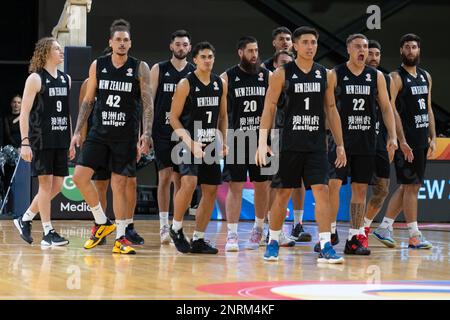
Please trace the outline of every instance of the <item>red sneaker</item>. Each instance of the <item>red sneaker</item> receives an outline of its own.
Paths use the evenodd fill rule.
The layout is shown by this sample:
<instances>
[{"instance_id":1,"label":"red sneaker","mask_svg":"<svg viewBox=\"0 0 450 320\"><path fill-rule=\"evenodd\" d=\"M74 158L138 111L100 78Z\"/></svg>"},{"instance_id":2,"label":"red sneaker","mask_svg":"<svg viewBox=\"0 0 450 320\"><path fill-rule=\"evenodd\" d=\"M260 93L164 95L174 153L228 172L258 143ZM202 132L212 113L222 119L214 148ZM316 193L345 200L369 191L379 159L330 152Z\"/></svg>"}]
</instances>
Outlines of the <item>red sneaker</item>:
<instances>
[{"instance_id":1,"label":"red sneaker","mask_svg":"<svg viewBox=\"0 0 450 320\"><path fill-rule=\"evenodd\" d=\"M358 235L357 234L357 238L358 240L364 248L368 248L368 237L364 235L360 235L362 234Z\"/></svg>"}]
</instances>

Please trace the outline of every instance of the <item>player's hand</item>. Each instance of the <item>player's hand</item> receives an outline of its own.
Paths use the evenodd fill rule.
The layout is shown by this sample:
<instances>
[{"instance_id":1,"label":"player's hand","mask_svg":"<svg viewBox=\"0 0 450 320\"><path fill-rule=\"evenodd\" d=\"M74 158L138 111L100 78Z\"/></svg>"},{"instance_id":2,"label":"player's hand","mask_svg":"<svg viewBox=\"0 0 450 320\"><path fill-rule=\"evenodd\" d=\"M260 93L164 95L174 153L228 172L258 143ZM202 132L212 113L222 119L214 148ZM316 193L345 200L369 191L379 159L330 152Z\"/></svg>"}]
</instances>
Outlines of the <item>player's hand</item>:
<instances>
[{"instance_id":1,"label":"player's hand","mask_svg":"<svg viewBox=\"0 0 450 320\"><path fill-rule=\"evenodd\" d=\"M68 156L69 160L71 160L75 159L76 154L76 150L73 146L73 148L69 148L68 152Z\"/></svg>"},{"instance_id":2,"label":"player's hand","mask_svg":"<svg viewBox=\"0 0 450 320\"><path fill-rule=\"evenodd\" d=\"M189 146L194 157L198 158L202 158L205 156L205 152L203 151L203 147L204 147L207 145L201 142L193 141L192 142Z\"/></svg>"},{"instance_id":3,"label":"player's hand","mask_svg":"<svg viewBox=\"0 0 450 320\"><path fill-rule=\"evenodd\" d=\"M224 144L222 144L222 148L219 150L221 150L220 152L220 156L223 157L227 156L229 152L229 148L228 145Z\"/></svg>"},{"instance_id":4,"label":"player's hand","mask_svg":"<svg viewBox=\"0 0 450 320\"><path fill-rule=\"evenodd\" d=\"M413 163L412 162L414 158L413 151L412 149L405 140L405 141L400 143L400 149L404 155L405 160L406 160L411 163Z\"/></svg>"},{"instance_id":5,"label":"player's hand","mask_svg":"<svg viewBox=\"0 0 450 320\"><path fill-rule=\"evenodd\" d=\"M387 146L386 146L388 154L390 164L393 161L395 150L399 149L398 148L397 140L395 139L389 139L387 142Z\"/></svg>"},{"instance_id":6,"label":"player's hand","mask_svg":"<svg viewBox=\"0 0 450 320\"><path fill-rule=\"evenodd\" d=\"M429 148L427 154L427 158L429 159L434 157L435 156L436 148L436 141L435 139L431 139L429 143Z\"/></svg>"},{"instance_id":7,"label":"player's hand","mask_svg":"<svg viewBox=\"0 0 450 320\"><path fill-rule=\"evenodd\" d=\"M347 163L347 161L345 149L343 145L341 145L336 147L336 154L335 167L338 168L345 167Z\"/></svg>"},{"instance_id":8,"label":"player's hand","mask_svg":"<svg viewBox=\"0 0 450 320\"><path fill-rule=\"evenodd\" d=\"M33 157L32 151L30 147L28 146L22 146L20 150L20 154L23 160L27 162L31 162Z\"/></svg>"},{"instance_id":9,"label":"player's hand","mask_svg":"<svg viewBox=\"0 0 450 320\"><path fill-rule=\"evenodd\" d=\"M139 149L141 154L145 154L146 155L149 153L150 149L150 142L151 138L146 134L142 134L139 140Z\"/></svg>"},{"instance_id":10,"label":"player's hand","mask_svg":"<svg viewBox=\"0 0 450 320\"><path fill-rule=\"evenodd\" d=\"M70 150L71 148L75 148L75 146L79 148L81 145L81 136L78 132L78 134L73 134L73 137L72 137L69 149Z\"/></svg>"},{"instance_id":11,"label":"player's hand","mask_svg":"<svg viewBox=\"0 0 450 320\"><path fill-rule=\"evenodd\" d=\"M259 145L255 155L255 161L256 165L261 167L266 165L267 163L267 154L270 154L270 156L274 156L274 154L270 147L265 143Z\"/></svg>"}]
</instances>

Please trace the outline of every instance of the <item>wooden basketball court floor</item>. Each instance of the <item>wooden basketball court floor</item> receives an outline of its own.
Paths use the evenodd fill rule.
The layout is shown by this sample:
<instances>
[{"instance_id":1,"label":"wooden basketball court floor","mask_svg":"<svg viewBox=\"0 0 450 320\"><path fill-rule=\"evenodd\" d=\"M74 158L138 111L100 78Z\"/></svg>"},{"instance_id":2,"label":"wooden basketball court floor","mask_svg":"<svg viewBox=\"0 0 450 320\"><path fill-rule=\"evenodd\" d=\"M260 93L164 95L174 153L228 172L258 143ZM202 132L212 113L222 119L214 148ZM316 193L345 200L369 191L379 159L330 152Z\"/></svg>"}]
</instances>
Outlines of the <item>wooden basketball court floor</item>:
<instances>
[{"instance_id":1,"label":"wooden basketball court floor","mask_svg":"<svg viewBox=\"0 0 450 320\"><path fill-rule=\"evenodd\" d=\"M243 250L236 253L225 252L226 223L218 221L211 222L206 235L219 249L219 254L213 256L178 253L173 245L159 245L159 221L149 220L135 222L136 228L146 241L144 246L136 246L137 254L133 256L112 254L113 234L107 238L107 245L88 250L83 249L83 243L90 233L91 221L54 221L54 227L62 235L70 239L70 245L63 247L41 248L42 228L39 221L34 222L33 229L34 245L28 245L19 236L12 222L3 220L0 224L0 271L0 299L224 299L450 299L450 225L429 225L423 227L423 235L435 245L431 250L408 250L408 233L406 229L395 229L395 238L400 246L394 249L388 249L372 237L369 242L373 254L367 257L345 256L345 265L318 265L312 248L317 238L316 224L306 224L305 229L313 234L313 241L309 243L298 243L294 248L280 248L280 260L276 262L265 262L262 257L266 248L262 247L255 251ZM244 245L252 226L252 222L241 222L239 226L240 243ZM348 226L340 223L338 230L341 240L336 249L342 254ZM185 221L185 234L192 235L194 221ZM289 232L290 224L285 226L285 231Z\"/></svg>"}]
</instances>

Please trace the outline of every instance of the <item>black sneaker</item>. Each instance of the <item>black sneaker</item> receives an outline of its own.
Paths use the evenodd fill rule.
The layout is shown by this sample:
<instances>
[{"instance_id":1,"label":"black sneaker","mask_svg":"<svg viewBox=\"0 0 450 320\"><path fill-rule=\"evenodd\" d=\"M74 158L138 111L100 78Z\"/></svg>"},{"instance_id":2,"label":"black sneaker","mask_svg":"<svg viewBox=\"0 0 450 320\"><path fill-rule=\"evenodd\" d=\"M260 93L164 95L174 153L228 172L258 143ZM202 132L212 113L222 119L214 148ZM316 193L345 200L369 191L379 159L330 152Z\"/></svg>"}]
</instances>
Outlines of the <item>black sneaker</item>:
<instances>
[{"instance_id":1,"label":"black sneaker","mask_svg":"<svg viewBox=\"0 0 450 320\"><path fill-rule=\"evenodd\" d=\"M31 236L31 227L32 221L23 221L21 216L20 218L14 219L14 224L19 231L20 233L21 238L25 241L30 244L33 242L33 238Z\"/></svg>"},{"instance_id":2,"label":"black sneaker","mask_svg":"<svg viewBox=\"0 0 450 320\"><path fill-rule=\"evenodd\" d=\"M216 254L218 253L218 249L213 247L206 241L202 238L201 239L195 240L191 240L191 253L210 254Z\"/></svg>"},{"instance_id":3,"label":"black sneaker","mask_svg":"<svg viewBox=\"0 0 450 320\"><path fill-rule=\"evenodd\" d=\"M294 224L291 233L291 238L297 242L307 242L311 241L312 237L310 233L305 232L303 227L301 223L297 223L294 227Z\"/></svg>"},{"instance_id":4,"label":"black sneaker","mask_svg":"<svg viewBox=\"0 0 450 320\"><path fill-rule=\"evenodd\" d=\"M182 228L177 232L176 232L172 229L172 225L171 224L170 231L170 235L177 250L182 253L188 253L191 251L191 247L184 234Z\"/></svg>"},{"instance_id":5,"label":"black sneaker","mask_svg":"<svg viewBox=\"0 0 450 320\"><path fill-rule=\"evenodd\" d=\"M337 231L335 232L337 233L332 233L331 236L331 244L332 246L336 246L339 242L339 239ZM317 242L314 247L314 252L319 253L320 253L321 249L320 246L320 242Z\"/></svg>"},{"instance_id":6,"label":"black sneaker","mask_svg":"<svg viewBox=\"0 0 450 320\"><path fill-rule=\"evenodd\" d=\"M358 239L356 235L352 237L350 241L348 239L346 242L344 252L345 254L362 255L370 255L370 250L362 245Z\"/></svg>"},{"instance_id":7,"label":"black sneaker","mask_svg":"<svg viewBox=\"0 0 450 320\"><path fill-rule=\"evenodd\" d=\"M144 243L144 239L138 234L134 228L134 223L131 223L126 227L125 236L132 244L139 245L143 245Z\"/></svg>"},{"instance_id":8,"label":"black sneaker","mask_svg":"<svg viewBox=\"0 0 450 320\"><path fill-rule=\"evenodd\" d=\"M69 244L69 241L63 237L62 237L53 229L46 235L44 235L42 240L41 243L42 246L53 246L51 245L57 246L61 246Z\"/></svg>"}]
</instances>

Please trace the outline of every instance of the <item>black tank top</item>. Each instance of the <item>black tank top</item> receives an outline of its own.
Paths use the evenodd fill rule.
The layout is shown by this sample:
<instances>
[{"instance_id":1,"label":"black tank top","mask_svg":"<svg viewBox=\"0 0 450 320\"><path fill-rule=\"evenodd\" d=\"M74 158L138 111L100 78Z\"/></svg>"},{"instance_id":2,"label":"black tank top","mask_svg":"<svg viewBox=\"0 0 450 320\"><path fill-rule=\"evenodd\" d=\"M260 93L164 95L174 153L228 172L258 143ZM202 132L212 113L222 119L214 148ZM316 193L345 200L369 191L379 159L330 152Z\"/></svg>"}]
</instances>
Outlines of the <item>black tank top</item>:
<instances>
[{"instance_id":1,"label":"black tank top","mask_svg":"<svg viewBox=\"0 0 450 320\"><path fill-rule=\"evenodd\" d=\"M205 85L198 79L194 72L193 72L186 76L189 83L190 91L185 103L181 117L181 121L184 127L190 133L192 140L208 144L214 142L216 137L216 130L218 127L218 120L220 108L220 104L223 91L222 79L217 75L211 73L209 85Z\"/></svg>"},{"instance_id":2,"label":"black tank top","mask_svg":"<svg viewBox=\"0 0 450 320\"><path fill-rule=\"evenodd\" d=\"M54 149L59 148L68 149L70 142L70 122L69 95L70 91L69 86L69 79L66 74L58 70L56 79L44 69L38 73L41 79L41 90L36 96L30 113L29 122L29 135L30 145L33 150Z\"/></svg>"},{"instance_id":3,"label":"black tank top","mask_svg":"<svg viewBox=\"0 0 450 320\"><path fill-rule=\"evenodd\" d=\"M170 119L170 112L173 94L178 83L182 79L188 74L195 70L195 66L191 63L187 63L183 70L179 71L175 68L169 60L158 63L159 71L158 88L155 97L155 103L154 101L155 111L153 125L153 131L152 136L161 139L170 140L173 130L169 123Z\"/></svg>"},{"instance_id":4,"label":"black tank top","mask_svg":"<svg viewBox=\"0 0 450 320\"><path fill-rule=\"evenodd\" d=\"M396 100L396 107L400 116L404 130L405 136L408 143L412 148L426 148L428 145L428 129L429 125L428 108L428 104L429 84L427 75L424 69L417 68L417 77L414 77L406 71L403 67L399 67L398 72L402 80L402 88L399 93Z\"/></svg>"},{"instance_id":5,"label":"black tank top","mask_svg":"<svg viewBox=\"0 0 450 320\"><path fill-rule=\"evenodd\" d=\"M96 71L97 83L96 101L94 105L92 126L88 133L88 137L98 141L133 141L137 140L139 125L140 103L141 99L138 72L140 61L134 58L129 56L125 64L119 68L115 68L112 63L111 55L98 58Z\"/></svg>"},{"instance_id":6,"label":"black tank top","mask_svg":"<svg viewBox=\"0 0 450 320\"><path fill-rule=\"evenodd\" d=\"M363 71L359 76L355 76L348 68L345 63L335 67L337 77L336 98L337 104L341 119L344 142L347 154L366 155L374 155L376 148L376 138L375 123L377 119L377 109L376 105L377 89L377 70L372 67L366 66Z\"/></svg>"},{"instance_id":7,"label":"black tank top","mask_svg":"<svg viewBox=\"0 0 450 320\"><path fill-rule=\"evenodd\" d=\"M240 67L236 65L226 71L228 79L228 108L230 117L229 120L229 127L235 130L240 130L244 131L253 130L259 130L260 122L263 109L266 92L268 87L269 73L267 69L261 68L259 72L255 74L250 74L243 71Z\"/></svg>"},{"instance_id":8,"label":"black tank top","mask_svg":"<svg viewBox=\"0 0 450 320\"><path fill-rule=\"evenodd\" d=\"M267 69L272 72L275 70L274 64L273 66L274 61L273 57L272 57L264 61L263 62L263 63L266 69Z\"/></svg>"},{"instance_id":9,"label":"black tank top","mask_svg":"<svg viewBox=\"0 0 450 320\"><path fill-rule=\"evenodd\" d=\"M295 61L291 61L283 66L285 70L286 94L286 101L283 108L284 118L284 124L282 132L281 147L281 151L317 152L326 150L326 140L324 105L324 100L327 83L327 77L326 68L315 62L310 71L306 74L298 67Z\"/></svg>"},{"instance_id":10,"label":"black tank top","mask_svg":"<svg viewBox=\"0 0 450 320\"><path fill-rule=\"evenodd\" d=\"M387 142L387 129L384 123L383 117L382 114L381 109L378 104L379 103L376 103L377 107L377 121L375 125L377 137L376 150L379 151L387 152L386 146ZM388 74L384 74L389 99L391 98L390 89L391 78Z\"/></svg>"}]
</instances>

